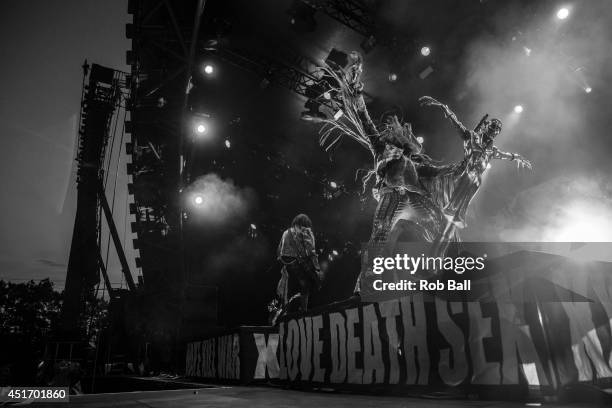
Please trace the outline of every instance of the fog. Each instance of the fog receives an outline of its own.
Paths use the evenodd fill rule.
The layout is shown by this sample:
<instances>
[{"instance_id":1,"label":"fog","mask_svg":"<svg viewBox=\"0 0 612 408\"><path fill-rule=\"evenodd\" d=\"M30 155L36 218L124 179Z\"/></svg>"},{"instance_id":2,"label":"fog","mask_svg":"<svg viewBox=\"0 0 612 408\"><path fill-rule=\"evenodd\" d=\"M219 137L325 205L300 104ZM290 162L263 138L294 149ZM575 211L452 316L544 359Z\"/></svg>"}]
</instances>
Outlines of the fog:
<instances>
[{"instance_id":1,"label":"fog","mask_svg":"<svg viewBox=\"0 0 612 408\"><path fill-rule=\"evenodd\" d=\"M470 227L464 231L464 238L471 240L541 241L612 241L612 204L608 179L610 173L609 108L604 107L610 94L611 59L608 45L612 42L612 10L608 1L576 2L574 7L570 7L570 17L563 21L556 18L553 9L540 10L536 13L525 7L509 6L494 17L494 24L490 34L477 38L467 46L459 72L460 77L455 90L457 99L451 102L462 111L467 124L473 125L485 112L503 121L504 129L495 144L502 150L519 153L531 160L534 168L532 172L518 171L507 163L495 161L472 205ZM520 114L513 111L515 105L521 105L524 111Z\"/></svg>"},{"instance_id":2,"label":"fog","mask_svg":"<svg viewBox=\"0 0 612 408\"><path fill-rule=\"evenodd\" d=\"M214 173L209 173L198 178L187 187L184 192L186 203L188 216L196 219L198 223L205 224L211 227L230 227L244 220L254 202L255 196L251 189L237 187L232 180L224 180Z\"/></svg>"}]
</instances>

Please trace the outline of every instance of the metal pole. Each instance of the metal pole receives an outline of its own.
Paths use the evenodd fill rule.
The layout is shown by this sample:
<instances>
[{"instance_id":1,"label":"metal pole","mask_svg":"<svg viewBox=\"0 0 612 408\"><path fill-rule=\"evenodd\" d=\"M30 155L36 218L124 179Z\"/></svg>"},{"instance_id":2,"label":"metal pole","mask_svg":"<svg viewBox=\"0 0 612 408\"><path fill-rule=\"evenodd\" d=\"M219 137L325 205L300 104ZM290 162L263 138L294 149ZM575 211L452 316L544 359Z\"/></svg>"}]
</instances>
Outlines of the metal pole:
<instances>
[{"instance_id":1,"label":"metal pole","mask_svg":"<svg viewBox=\"0 0 612 408\"><path fill-rule=\"evenodd\" d=\"M181 136L179 139L179 187L178 192L179 206L179 257L181 302L179 307L182 315L182 305L185 294L187 283L187 275L186 271L183 216L184 208L184 204L182 198L182 192L185 186L184 172L185 166L185 140L188 136L186 123L188 116L188 92L192 74L197 43L201 19L206 0L198 0L194 16L193 28L189 50L184 90L185 90L182 109ZM176 329L175 340L176 366L178 369L179 359L178 351L179 349L178 344L182 319L178 324Z\"/></svg>"},{"instance_id":2,"label":"metal pole","mask_svg":"<svg viewBox=\"0 0 612 408\"><path fill-rule=\"evenodd\" d=\"M110 232L122 267L122 271L125 277L129 290L135 290L136 288L133 278L130 271L129 265L122 246L113 218L105 193L101 179L98 182L98 193L103 210L106 217Z\"/></svg>"}]
</instances>

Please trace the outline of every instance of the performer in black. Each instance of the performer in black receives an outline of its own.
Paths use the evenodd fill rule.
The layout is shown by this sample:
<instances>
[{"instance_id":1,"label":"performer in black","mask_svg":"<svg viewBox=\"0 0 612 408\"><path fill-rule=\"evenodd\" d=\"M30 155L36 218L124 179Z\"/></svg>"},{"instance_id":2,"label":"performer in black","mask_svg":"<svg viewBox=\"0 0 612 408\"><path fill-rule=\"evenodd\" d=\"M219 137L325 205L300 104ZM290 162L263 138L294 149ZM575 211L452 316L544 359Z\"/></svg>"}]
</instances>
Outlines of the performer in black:
<instances>
[{"instance_id":1,"label":"performer in black","mask_svg":"<svg viewBox=\"0 0 612 408\"><path fill-rule=\"evenodd\" d=\"M309 296L311 291L319 288L321 281L321 273L315 248L315 241L310 218L305 214L299 214L293 220L290 228L284 231L278 249L278 258L282 263L281 279L278 284L277 293L283 304L283 312L307 311Z\"/></svg>"},{"instance_id":2,"label":"performer in black","mask_svg":"<svg viewBox=\"0 0 612 408\"><path fill-rule=\"evenodd\" d=\"M443 233L434 246L434 252L443 257L448 240L455 228L464 228L466 224L465 217L467 209L471 201L478 191L482 181L482 176L489 166L492 159L499 159L515 161L518 167L532 168L531 163L519 154L501 151L493 144L496 137L501 133L502 123L497 119L488 119L488 115L484 116L475 130L468 130L458 119L448 106L429 96L424 96L419 99L422 106L436 106L441 108L446 117L450 119L463 140L464 158L456 171L457 175L453 192L449 201L443 208L444 215L447 220L447 224Z\"/></svg>"}]
</instances>

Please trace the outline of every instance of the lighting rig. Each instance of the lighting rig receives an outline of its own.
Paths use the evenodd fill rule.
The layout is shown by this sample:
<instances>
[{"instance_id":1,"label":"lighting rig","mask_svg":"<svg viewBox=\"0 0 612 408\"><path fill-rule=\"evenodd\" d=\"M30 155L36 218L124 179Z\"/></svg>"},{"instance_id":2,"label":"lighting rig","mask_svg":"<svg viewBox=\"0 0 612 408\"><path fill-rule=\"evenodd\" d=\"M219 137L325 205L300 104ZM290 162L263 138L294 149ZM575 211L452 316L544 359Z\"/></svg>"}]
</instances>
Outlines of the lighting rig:
<instances>
[{"instance_id":1,"label":"lighting rig","mask_svg":"<svg viewBox=\"0 0 612 408\"><path fill-rule=\"evenodd\" d=\"M125 147L133 159L127 170L133 177L134 204L129 207L136 219L131 228L138 237L133 246L141 251L138 266L142 267L145 284L155 290L166 290L169 275L173 280L184 275L170 259L175 259L180 250L181 209L177 202L185 162L181 158L181 142L184 138L184 113L185 84L193 72L193 49L215 54L222 59L255 73L262 78L262 84L275 83L307 98L309 104L307 111L318 113L321 106L330 108L335 112L332 99L319 98L325 91L315 64L300 56L290 56L287 63L244 51L221 46L218 41L205 41L194 35L195 17L202 15L203 1L194 0L180 2L129 0L128 11L133 17L133 22L126 25L126 37L132 40L132 49L127 52L126 59L131 68L130 82L132 93L132 105L131 120L128 125L135 139ZM375 28L372 11L359 0L331 0L325 1L300 2L326 14L365 36L372 47ZM218 68L208 63L201 67L202 75L213 76ZM295 18L300 18L299 10L291 9Z\"/></svg>"},{"instance_id":2,"label":"lighting rig","mask_svg":"<svg viewBox=\"0 0 612 408\"><path fill-rule=\"evenodd\" d=\"M117 252L125 280L130 291L136 288L113 218L113 212L106 198L104 179L104 164L109 140L113 131L112 123L120 120L117 112L129 98L129 92L126 81L126 74L118 71L95 64L90 67L86 61L83 66L84 77L81 104L77 162L77 208L68 265L60 326L60 331L64 337L74 340L78 337L80 317L84 311L85 302L93 296L93 288L98 283L101 272L111 299L115 296L101 254L101 214L104 214L112 240Z\"/></svg>"}]
</instances>

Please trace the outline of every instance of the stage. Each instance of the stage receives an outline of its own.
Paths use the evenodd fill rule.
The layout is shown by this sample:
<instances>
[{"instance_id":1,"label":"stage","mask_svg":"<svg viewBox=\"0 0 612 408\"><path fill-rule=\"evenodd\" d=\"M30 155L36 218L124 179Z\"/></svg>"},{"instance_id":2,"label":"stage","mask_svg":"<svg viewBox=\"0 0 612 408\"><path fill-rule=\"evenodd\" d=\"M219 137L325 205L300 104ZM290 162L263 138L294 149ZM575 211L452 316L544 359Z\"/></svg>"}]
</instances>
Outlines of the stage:
<instances>
[{"instance_id":1,"label":"stage","mask_svg":"<svg viewBox=\"0 0 612 408\"><path fill-rule=\"evenodd\" d=\"M515 402L437 399L360 395L332 392L311 392L261 387L229 386L219 386L219 387L156 391L97 394L73 396L69 404L55 404L34 405L39 406L59 407L64 406L93 408L102 407L203 407L217 407L224 406L256 408L261 407L341 407L361 408L360 407L501 407L541 406L540 404L528 405L521 402ZM552 403L544 403L548 407L575 407L596 406L583 403L571 404L560 404Z\"/></svg>"}]
</instances>

